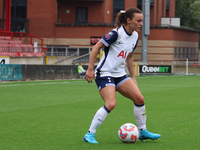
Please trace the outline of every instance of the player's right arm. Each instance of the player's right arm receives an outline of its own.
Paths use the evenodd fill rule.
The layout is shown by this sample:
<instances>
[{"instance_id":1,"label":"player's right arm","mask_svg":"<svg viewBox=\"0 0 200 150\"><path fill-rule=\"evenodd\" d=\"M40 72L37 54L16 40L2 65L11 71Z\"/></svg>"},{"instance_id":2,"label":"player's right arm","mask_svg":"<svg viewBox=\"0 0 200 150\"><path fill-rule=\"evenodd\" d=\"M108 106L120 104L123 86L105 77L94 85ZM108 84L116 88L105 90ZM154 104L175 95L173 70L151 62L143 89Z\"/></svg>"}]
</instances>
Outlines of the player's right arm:
<instances>
[{"instance_id":1,"label":"player's right arm","mask_svg":"<svg viewBox=\"0 0 200 150\"><path fill-rule=\"evenodd\" d=\"M104 35L104 36L97 44L93 46L92 51L90 57L90 59L88 69L86 73L85 78L89 83L92 82L92 78L95 78L94 67L95 60L97 56L99 50L105 47L107 47L111 44L117 40L118 34L116 31L113 30L108 33L109 34Z\"/></svg>"},{"instance_id":2,"label":"player's right arm","mask_svg":"<svg viewBox=\"0 0 200 150\"><path fill-rule=\"evenodd\" d=\"M89 65L86 73L85 78L88 82L89 83L91 83L93 78L95 78L94 68L94 64L98 53L100 49L104 48L105 46L100 40L98 43L93 46L90 56Z\"/></svg>"}]
</instances>

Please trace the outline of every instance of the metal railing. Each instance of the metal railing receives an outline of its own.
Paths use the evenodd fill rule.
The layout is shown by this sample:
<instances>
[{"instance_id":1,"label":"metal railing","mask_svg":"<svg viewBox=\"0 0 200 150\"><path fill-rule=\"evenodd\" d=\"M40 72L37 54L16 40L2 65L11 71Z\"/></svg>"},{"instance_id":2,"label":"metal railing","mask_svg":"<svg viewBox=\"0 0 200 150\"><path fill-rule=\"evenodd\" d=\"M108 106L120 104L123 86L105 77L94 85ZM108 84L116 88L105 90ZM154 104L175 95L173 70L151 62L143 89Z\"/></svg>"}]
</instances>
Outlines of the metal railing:
<instances>
[{"instance_id":1,"label":"metal railing","mask_svg":"<svg viewBox=\"0 0 200 150\"><path fill-rule=\"evenodd\" d=\"M22 41L22 37L30 38L30 44L33 45L33 38L35 38L39 40L41 41L39 42L42 42L37 45L40 46L42 50L43 53L43 47L44 39L41 38L30 34L25 32L13 32L13 33L16 37L16 34L18 38L19 36L19 40Z\"/></svg>"},{"instance_id":2,"label":"metal railing","mask_svg":"<svg viewBox=\"0 0 200 150\"><path fill-rule=\"evenodd\" d=\"M198 32L200 33L200 31L191 27L181 26L176 26L168 24L150 24L150 28L175 28L180 29L193 31Z\"/></svg>"},{"instance_id":3,"label":"metal railing","mask_svg":"<svg viewBox=\"0 0 200 150\"><path fill-rule=\"evenodd\" d=\"M91 51L91 47L71 47L64 45L57 46L55 45L48 45L47 48L47 53L46 51L47 56L70 56L76 54L78 56L79 56L89 53Z\"/></svg>"},{"instance_id":4,"label":"metal railing","mask_svg":"<svg viewBox=\"0 0 200 150\"><path fill-rule=\"evenodd\" d=\"M188 65L193 66L200 66L200 62L196 61L188 61ZM186 61L173 61L172 64L175 65L186 65Z\"/></svg>"},{"instance_id":5,"label":"metal railing","mask_svg":"<svg viewBox=\"0 0 200 150\"><path fill-rule=\"evenodd\" d=\"M77 56L77 53L75 53L71 55L57 61L54 63L56 64L60 62L70 58L74 56Z\"/></svg>"},{"instance_id":6,"label":"metal railing","mask_svg":"<svg viewBox=\"0 0 200 150\"><path fill-rule=\"evenodd\" d=\"M78 55L77 52L66 52L68 53L64 52L52 52L54 53L50 52L46 52L46 56L67 56Z\"/></svg>"},{"instance_id":7,"label":"metal railing","mask_svg":"<svg viewBox=\"0 0 200 150\"><path fill-rule=\"evenodd\" d=\"M42 48L38 47L1 47L0 48L2 48L3 51L1 52L24 52L27 53L25 52L31 53L35 52L40 53L42 52Z\"/></svg>"},{"instance_id":8,"label":"metal railing","mask_svg":"<svg viewBox=\"0 0 200 150\"><path fill-rule=\"evenodd\" d=\"M89 52L88 54L86 54L76 58L76 59L73 60L73 64L78 63L80 62L85 63L89 62L90 54Z\"/></svg>"},{"instance_id":9,"label":"metal railing","mask_svg":"<svg viewBox=\"0 0 200 150\"><path fill-rule=\"evenodd\" d=\"M186 61L146 61L148 62L137 61L138 64L155 65L186 65ZM200 62L196 61L188 61L188 65L195 66L200 66Z\"/></svg>"},{"instance_id":10,"label":"metal railing","mask_svg":"<svg viewBox=\"0 0 200 150\"><path fill-rule=\"evenodd\" d=\"M43 45L44 39L41 38L30 34L25 32L14 32L4 31L0 31L0 36L10 36L12 41L14 36L17 37L19 37L19 40L22 41L22 37L30 38L30 43L26 43L26 44L30 44L33 45L33 38L37 38L35 39L42 41L40 42L42 43L38 44L41 48L43 53Z\"/></svg>"},{"instance_id":11,"label":"metal railing","mask_svg":"<svg viewBox=\"0 0 200 150\"><path fill-rule=\"evenodd\" d=\"M115 22L102 22L104 21L100 22L95 22L89 21L91 22L87 21L78 22L76 21L60 21L56 23L57 26L61 26L59 25L66 26L115 26Z\"/></svg>"}]
</instances>

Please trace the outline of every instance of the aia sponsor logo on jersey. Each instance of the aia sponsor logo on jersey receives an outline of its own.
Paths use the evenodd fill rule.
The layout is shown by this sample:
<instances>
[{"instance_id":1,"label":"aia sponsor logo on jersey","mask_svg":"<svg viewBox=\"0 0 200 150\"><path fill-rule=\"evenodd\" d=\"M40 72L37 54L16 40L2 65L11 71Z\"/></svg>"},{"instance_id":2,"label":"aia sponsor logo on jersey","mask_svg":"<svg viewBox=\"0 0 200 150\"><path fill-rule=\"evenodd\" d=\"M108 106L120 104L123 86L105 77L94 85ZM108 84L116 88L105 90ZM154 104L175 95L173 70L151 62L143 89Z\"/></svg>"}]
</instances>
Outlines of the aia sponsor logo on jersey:
<instances>
[{"instance_id":1,"label":"aia sponsor logo on jersey","mask_svg":"<svg viewBox=\"0 0 200 150\"><path fill-rule=\"evenodd\" d=\"M114 34L111 32L109 32L106 36L105 34L105 38L108 39Z\"/></svg>"},{"instance_id":2,"label":"aia sponsor logo on jersey","mask_svg":"<svg viewBox=\"0 0 200 150\"><path fill-rule=\"evenodd\" d=\"M119 53L117 57L121 57L125 59L130 54L130 52L129 53L127 51L123 51L123 50ZM128 53L128 54L127 54Z\"/></svg>"}]
</instances>

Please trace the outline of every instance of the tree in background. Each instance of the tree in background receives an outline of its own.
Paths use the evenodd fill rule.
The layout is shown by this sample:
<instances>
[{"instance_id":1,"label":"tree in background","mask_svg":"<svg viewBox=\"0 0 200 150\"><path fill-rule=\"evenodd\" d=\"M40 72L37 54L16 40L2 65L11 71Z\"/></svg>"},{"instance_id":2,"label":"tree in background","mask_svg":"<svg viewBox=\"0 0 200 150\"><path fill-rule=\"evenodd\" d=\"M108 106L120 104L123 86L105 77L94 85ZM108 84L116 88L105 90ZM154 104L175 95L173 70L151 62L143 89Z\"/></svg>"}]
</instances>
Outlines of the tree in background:
<instances>
[{"instance_id":1,"label":"tree in background","mask_svg":"<svg viewBox=\"0 0 200 150\"><path fill-rule=\"evenodd\" d=\"M176 8L175 13L176 17L180 17L180 22L181 26L191 27L195 29L200 30L200 0L176 0ZM199 48L200 46L200 37L199 39Z\"/></svg>"},{"instance_id":2,"label":"tree in background","mask_svg":"<svg viewBox=\"0 0 200 150\"><path fill-rule=\"evenodd\" d=\"M195 2L190 5L190 9L192 14L195 21L194 24L194 28L195 28L199 30L200 30L200 0L196 0Z\"/></svg>"}]
</instances>

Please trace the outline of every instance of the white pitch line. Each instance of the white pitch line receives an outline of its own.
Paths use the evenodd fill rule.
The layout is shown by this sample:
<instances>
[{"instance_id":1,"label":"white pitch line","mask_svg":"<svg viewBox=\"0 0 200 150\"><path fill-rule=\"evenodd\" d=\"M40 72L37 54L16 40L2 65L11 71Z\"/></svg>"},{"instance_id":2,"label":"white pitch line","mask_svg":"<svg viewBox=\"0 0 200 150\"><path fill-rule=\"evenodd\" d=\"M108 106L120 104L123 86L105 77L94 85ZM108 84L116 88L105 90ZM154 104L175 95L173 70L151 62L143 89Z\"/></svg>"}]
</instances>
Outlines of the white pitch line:
<instances>
[{"instance_id":1,"label":"white pitch line","mask_svg":"<svg viewBox=\"0 0 200 150\"><path fill-rule=\"evenodd\" d=\"M14 86L18 86L31 85L40 85L38 84L43 85L48 84L46 85L53 84L60 84L73 83L82 83L83 82L88 83L85 81L74 81L72 82L54 82L40 83L35 82L37 83L31 83L25 84L27 83L23 84L15 84L5 85L7 84L3 85L0 85L0 87L9 87L12 86L10 87Z\"/></svg>"},{"instance_id":2,"label":"white pitch line","mask_svg":"<svg viewBox=\"0 0 200 150\"><path fill-rule=\"evenodd\" d=\"M165 75L161 76L156 76L158 75L154 76L139 76L135 77L138 79L149 78L159 78L162 77L160 78L165 77L178 77L176 76L163 76Z\"/></svg>"},{"instance_id":3,"label":"white pitch line","mask_svg":"<svg viewBox=\"0 0 200 150\"><path fill-rule=\"evenodd\" d=\"M18 84L4 85L0 85L0 87L6 87L19 86L33 85L42 85L55 84L61 84L70 83L68 82L50 82L48 83L37 83L23 84Z\"/></svg>"},{"instance_id":4,"label":"white pitch line","mask_svg":"<svg viewBox=\"0 0 200 150\"><path fill-rule=\"evenodd\" d=\"M189 86L177 85L137 85L140 86L151 86L164 87L200 87L198 86L192 86L194 85Z\"/></svg>"}]
</instances>

